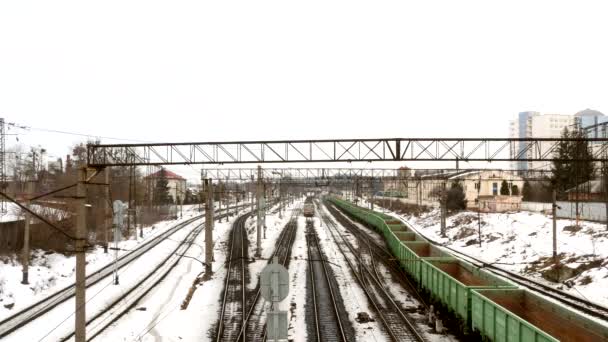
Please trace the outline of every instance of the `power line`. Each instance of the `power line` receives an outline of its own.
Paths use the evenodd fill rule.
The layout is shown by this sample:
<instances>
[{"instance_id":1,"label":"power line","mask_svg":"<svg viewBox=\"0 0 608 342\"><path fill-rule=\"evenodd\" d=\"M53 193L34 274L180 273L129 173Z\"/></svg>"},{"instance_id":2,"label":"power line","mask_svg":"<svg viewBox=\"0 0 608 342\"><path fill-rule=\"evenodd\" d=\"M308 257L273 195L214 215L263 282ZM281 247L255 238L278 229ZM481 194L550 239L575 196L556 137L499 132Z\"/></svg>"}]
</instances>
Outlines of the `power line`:
<instances>
[{"instance_id":1,"label":"power line","mask_svg":"<svg viewBox=\"0 0 608 342\"><path fill-rule=\"evenodd\" d=\"M7 123L8 127L13 127L25 130L34 130L46 132L51 133L63 134L77 136L86 137L88 138L93 137L103 139L111 140L126 141L142 143L153 143L150 141L140 140L123 138L103 136L94 134L72 132L60 130L44 128L28 126L15 123Z\"/></svg>"}]
</instances>

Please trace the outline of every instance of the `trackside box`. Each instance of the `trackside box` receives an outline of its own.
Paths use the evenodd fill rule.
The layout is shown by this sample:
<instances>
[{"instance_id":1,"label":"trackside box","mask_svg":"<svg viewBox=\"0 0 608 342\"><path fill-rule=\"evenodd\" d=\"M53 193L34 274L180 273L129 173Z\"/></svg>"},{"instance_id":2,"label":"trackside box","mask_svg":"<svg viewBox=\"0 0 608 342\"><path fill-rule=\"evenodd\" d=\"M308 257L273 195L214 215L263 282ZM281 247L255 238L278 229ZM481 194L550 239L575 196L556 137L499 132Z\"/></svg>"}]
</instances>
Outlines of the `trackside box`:
<instances>
[{"instance_id":1,"label":"trackside box","mask_svg":"<svg viewBox=\"0 0 608 342\"><path fill-rule=\"evenodd\" d=\"M441 260L421 260L420 281L422 287L428 290L433 298L439 301L447 307L449 311L453 312L465 322L467 327L470 327L471 315L471 290L475 289L496 288L516 288L513 284L480 269L462 260L451 258L445 258Z\"/></svg>"},{"instance_id":2,"label":"trackside box","mask_svg":"<svg viewBox=\"0 0 608 342\"><path fill-rule=\"evenodd\" d=\"M608 328L568 309L561 305L548 300L529 291L521 289L487 289L472 291L472 329L478 331L485 337L492 341L519 342L589 342L608 341Z\"/></svg>"},{"instance_id":3,"label":"trackside box","mask_svg":"<svg viewBox=\"0 0 608 342\"><path fill-rule=\"evenodd\" d=\"M402 240L400 243L399 253L397 255L400 265L418 282L420 282L420 278L421 258L449 258L451 255L439 248L427 242L421 241L406 241Z\"/></svg>"}]
</instances>

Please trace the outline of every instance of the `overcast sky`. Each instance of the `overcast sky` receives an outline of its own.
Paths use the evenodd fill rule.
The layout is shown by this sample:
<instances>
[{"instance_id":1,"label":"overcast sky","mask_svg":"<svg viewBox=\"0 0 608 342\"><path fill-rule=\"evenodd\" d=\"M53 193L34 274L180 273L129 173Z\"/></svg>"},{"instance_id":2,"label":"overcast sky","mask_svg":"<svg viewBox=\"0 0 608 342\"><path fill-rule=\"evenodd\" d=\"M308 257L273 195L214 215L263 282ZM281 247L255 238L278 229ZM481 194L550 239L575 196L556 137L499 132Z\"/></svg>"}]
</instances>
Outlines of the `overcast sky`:
<instances>
[{"instance_id":1,"label":"overcast sky","mask_svg":"<svg viewBox=\"0 0 608 342\"><path fill-rule=\"evenodd\" d=\"M120 1L0 1L0 117L25 126L144 141L209 141L299 138L415 137L508 137L508 120L522 110L570 114L588 107L608 113L608 5L603 1L498 1L162 1ZM69 145L85 138L31 129L18 137L23 143L44 145L54 155L67 154ZM14 136L8 138L9 147L16 142ZM129 141L103 140L109 144Z\"/></svg>"}]
</instances>

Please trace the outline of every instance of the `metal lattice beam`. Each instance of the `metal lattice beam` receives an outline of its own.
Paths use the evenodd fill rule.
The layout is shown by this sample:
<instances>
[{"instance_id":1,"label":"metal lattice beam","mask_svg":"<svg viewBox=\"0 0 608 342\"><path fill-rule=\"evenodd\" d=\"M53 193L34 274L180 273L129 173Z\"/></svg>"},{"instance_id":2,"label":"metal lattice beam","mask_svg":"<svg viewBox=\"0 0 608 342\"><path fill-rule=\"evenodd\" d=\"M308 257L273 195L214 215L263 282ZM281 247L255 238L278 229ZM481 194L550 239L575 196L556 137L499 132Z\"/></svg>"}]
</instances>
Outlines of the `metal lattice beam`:
<instances>
[{"instance_id":1,"label":"metal lattice beam","mask_svg":"<svg viewBox=\"0 0 608 342\"><path fill-rule=\"evenodd\" d=\"M254 163L276 163L382 161L556 161L553 152L561 141L586 141L595 146L591 161L608 161L607 157L602 153L608 145L608 138L578 139L547 138L412 138L393 138L387 139L294 140L266 141L175 143L113 145L88 145L87 154L89 167L141 165L241 164ZM583 161L578 159L560 161Z\"/></svg>"}]
</instances>

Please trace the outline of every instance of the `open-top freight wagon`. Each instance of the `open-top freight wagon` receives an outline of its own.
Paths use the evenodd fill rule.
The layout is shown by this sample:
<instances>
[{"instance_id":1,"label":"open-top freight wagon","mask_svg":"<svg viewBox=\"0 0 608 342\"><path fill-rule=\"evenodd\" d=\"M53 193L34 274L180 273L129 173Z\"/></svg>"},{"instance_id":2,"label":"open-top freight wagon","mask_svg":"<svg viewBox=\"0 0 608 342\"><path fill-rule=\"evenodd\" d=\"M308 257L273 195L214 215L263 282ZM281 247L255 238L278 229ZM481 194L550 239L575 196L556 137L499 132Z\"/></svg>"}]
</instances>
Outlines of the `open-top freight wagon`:
<instances>
[{"instance_id":1,"label":"open-top freight wagon","mask_svg":"<svg viewBox=\"0 0 608 342\"><path fill-rule=\"evenodd\" d=\"M333 197L328 200L353 218L377 230L385 239L389 248L400 264L412 278L434 302L443 306L456 317L462 321L465 333L472 330L481 334L485 340L504 342L525 342L608 341L608 327L590 319L566 307L537 295L525 289L521 289L510 282L463 260L446 251L411 229L401 221L389 215L360 207L343 200Z\"/></svg>"}]
</instances>

